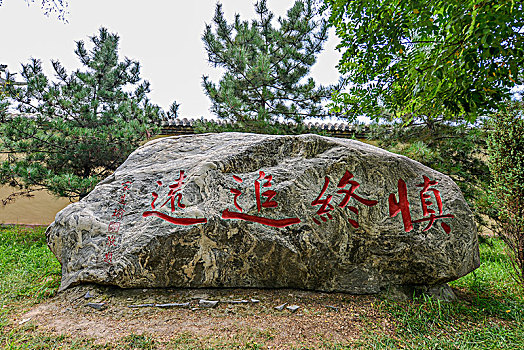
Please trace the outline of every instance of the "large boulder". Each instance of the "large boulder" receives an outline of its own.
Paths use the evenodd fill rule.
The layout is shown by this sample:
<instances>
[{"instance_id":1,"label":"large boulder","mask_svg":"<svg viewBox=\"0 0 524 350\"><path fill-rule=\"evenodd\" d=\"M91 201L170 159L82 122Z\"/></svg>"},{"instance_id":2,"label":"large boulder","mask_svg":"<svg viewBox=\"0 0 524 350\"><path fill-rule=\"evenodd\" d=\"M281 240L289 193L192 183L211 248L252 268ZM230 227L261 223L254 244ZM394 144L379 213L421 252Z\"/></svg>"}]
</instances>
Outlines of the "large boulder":
<instances>
[{"instance_id":1,"label":"large boulder","mask_svg":"<svg viewBox=\"0 0 524 350\"><path fill-rule=\"evenodd\" d=\"M355 293L376 293L391 287L414 286L436 286L463 276L479 266L478 242L473 216L458 187L449 177L408 158L356 141L311 135L279 136L231 133L171 137L154 140L139 148L110 176L97 185L88 196L58 213L54 222L47 230L48 245L62 265L61 290L75 284L91 282L124 287L229 287L294 288Z\"/></svg>"}]
</instances>

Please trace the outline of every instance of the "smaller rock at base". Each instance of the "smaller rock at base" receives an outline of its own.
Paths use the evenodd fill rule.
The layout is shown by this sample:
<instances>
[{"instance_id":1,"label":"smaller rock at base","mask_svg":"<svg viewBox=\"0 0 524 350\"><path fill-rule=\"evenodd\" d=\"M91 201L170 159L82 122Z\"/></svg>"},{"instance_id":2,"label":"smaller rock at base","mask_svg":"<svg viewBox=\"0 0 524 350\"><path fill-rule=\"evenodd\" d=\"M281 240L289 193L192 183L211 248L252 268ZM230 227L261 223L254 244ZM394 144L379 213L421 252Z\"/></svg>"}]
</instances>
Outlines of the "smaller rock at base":
<instances>
[{"instance_id":1,"label":"smaller rock at base","mask_svg":"<svg viewBox=\"0 0 524 350\"><path fill-rule=\"evenodd\" d=\"M247 300L231 300L226 303L233 304L246 304L250 302Z\"/></svg>"},{"instance_id":2,"label":"smaller rock at base","mask_svg":"<svg viewBox=\"0 0 524 350\"><path fill-rule=\"evenodd\" d=\"M431 296L436 299L445 302L453 302L457 300L457 298L451 287L446 283L444 284L431 286L427 286L423 292L428 295Z\"/></svg>"},{"instance_id":3,"label":"smaller rock at base","mask_svg":"<svg viewBox=\"0 0 524 350\"><path fill-rule=\"evenodd\" d=\"M128 305L129 308L140 308L149 307L153 307L156 305L154 304L150 303L148 304L144 304L132 305Z\"/></svg>"},{"instance_id":4,"label":"smaller rock at base","mask_svg":"<svg viewBox=\"0 0 524 350\"><path fill-rule=\"evenodd\" d=\"M331 310L336 311L338 312L339 310L339 308L334 306L329 305L325 305L325 307Z\"/></svg>"},{"instance_id":5,"label":"smaller rock at base","mask_svg":"<svg viewBox=\"0 0 524 350\"><path fill-rule=\"evenodd\" d=\"M291 306L287 306L286 309L287 309L293 313L297 311L300 307L301 306L295 305L289 305Z\"/></svg>"},{"instance_id":6,"label":"smaller rock at base","mask_svg":"<svg viewBox=\"0 0 524 350\"><path fill-rule=\"evenodd\" d=\"M86 306L93 308L97 310L102 310L104 308L105 304L104 302L100 303L87 303Z\"/></svg>"},{"instance_id":7,"label":"smaller rock at base","mask_svg":"<svg viewBox=\"0 0 524 350\"><path fill-rule=\"evenodd\" d=\"M283 307L286 307L287 303L285 303L281 305L275 307L276 310L281 311L285 308Z\"/></svg>"},{"instance_id":8,"label":"smaller rock at base","mask_svg":"<svg viewBox=\"0 0 524 350\"><path fill-rule=\"evenodd\" d=\"M200 307L209 308L211 308L216 307L219 301L215 301L200 299L199 304Z\"/></svg>"},{"instance_id":9,"label":"smaller rock at base","mask_svg":"<svg viewBox=\"0 0 524 350\"><path fill-rule=\"evenodd\" d=\"M443 302L452 302L458 299L451 288L448 284L444 283L444 284L437 285L407 286L390 286L386 289L380 292L380 296L387 299L395 301L401 301L412 300L422 295L426 295Z\"/></svg>"},{"instance_id":10,"label":"smaller rock at base","mask_svg":"<svg viewBox=\"0 0 524 350\"><path fill-rule=\"evenodd\" d=\"M403 286L393 285L380 291L379 296L382 298L393 301L403 301L412 300L414 295L415 290L414 287L408 286Z\"/></svg>"},{"instance_id":11,"label":"smaller rock at base","mask_svg":"<svg viewBox=\"0 0 524 350\"><path fill-rule=\"evenodd\" d=\"M153 305L160 308L166 308L183 307L189 307L190 303L188 302L184 303L175 303L157 304Z\"/></svg>"},{"instance_id":12,"label":"smaller rock at base","mask_svg":"<svg viewBox=\"0 0 524 350\"><path fill-rule=\"evenodd\" d=\"M250 302L253 303L258 303L261 301L257 299L250 299Z\"/></svg>"}]
</instances>

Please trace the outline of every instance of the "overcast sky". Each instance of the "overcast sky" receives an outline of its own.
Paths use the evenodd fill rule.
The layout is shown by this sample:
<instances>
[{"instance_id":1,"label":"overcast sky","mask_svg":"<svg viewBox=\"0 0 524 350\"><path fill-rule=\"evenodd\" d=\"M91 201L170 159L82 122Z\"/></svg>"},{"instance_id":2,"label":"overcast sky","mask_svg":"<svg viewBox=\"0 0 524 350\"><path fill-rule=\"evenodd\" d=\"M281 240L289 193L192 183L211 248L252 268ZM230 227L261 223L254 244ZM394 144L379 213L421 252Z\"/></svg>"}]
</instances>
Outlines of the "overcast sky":
<instances>
[{"instance_id":1,"label":"overcast sky","mask_svg":"<svg viewBox=\"0 0 524 350\"><path fill-rule=\"evenodd\" d=\"M216 0L171 1L149 0L69 0L68 24L61 22L53 15L46 17L40 8L40 0L28 6L24 0L4 0L0 10L0 64L7 64L11 73L20 71L20 63L27 63L30 57L41 58L45 72L49 75L54 74L49 60L58 58L69 71L81 67L74 53L76 40L89 41L88 37L97 34L101 25L120 35L120 57L126 56L142 63L141 76L152 84L151 100L166 110L174 99L181 105L179 110L181 117L196 118L203 116L210 119L210 103L201 86L201 75L209 75L216 83L221 73L207 63L207 57L201 37L206 23L210 23L214 14ZM329 85L337 82L338 74L335 67L341 55L334 49L338 41L331 31L330 38L312 70L312 75L318 83ZM242 19L254 19L254 0L222 0L225 18L231 23L235 13L239 13ZM294 0L267 0L267 6L277 16L285 16L286 12L293 4Z\"/></svg>"}]
</instances>

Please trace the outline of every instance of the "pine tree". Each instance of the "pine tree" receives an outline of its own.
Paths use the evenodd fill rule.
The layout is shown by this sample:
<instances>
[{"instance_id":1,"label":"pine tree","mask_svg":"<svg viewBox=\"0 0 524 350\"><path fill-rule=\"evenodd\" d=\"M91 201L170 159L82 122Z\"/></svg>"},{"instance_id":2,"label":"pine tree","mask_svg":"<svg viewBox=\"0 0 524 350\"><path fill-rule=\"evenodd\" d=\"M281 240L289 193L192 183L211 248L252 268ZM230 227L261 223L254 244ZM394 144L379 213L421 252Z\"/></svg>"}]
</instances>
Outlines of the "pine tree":
<instances>
[{"instance_id":1,"label":"pine tree","mask_svg":"<svg viewBox=\"0 0 524 350\"><path fill-rule=\"evenodd\" d=\"M43 72L40 60L34 59L22 66L21 76L27 86L6 85L12 101L17 104L18 113L5 116L0 122L0 151L7 154L7 159L0 164L0 183L17 186L26 194L34 190L44 188L57 195L74 199L82 198L90 192L99 181L113 172L140 143L156 132L158 123L163 114L162 110L148 101L149 83L140 79L140 64L127 58L119 61L118 52L119 37L101 28L98 36L91 37L93 48L88 52L83 41L77 42L75 53L85 68L68 74L59 61L51 61L57 78L52 82Z\"/></svg>"},{"instance_id":2,"label":"pine tree","mask_svg":"<svg viewBox=\"0 0 524 350\"><path fill-rule=\"evenodd\" d=\"M279 121L293 122L301 126L304 119L312 116L321 117L325 116L321 103L329 94L329 88L316 85L312 78L307 78L311 67L316 61L316 55L321 52L323 43L327 40L327 25L325 21L318 18L312 0L297 1L287 14L287 18L278 18L279 28L273 27L273 14L268 10L265 0L256 3L255 8L258 18L249 22L240 20L239 14L235 16L234 23L228 24L224 17L221 4L217 4L213 25L207 24L203 38L209 61L213 66L222 68L226 70L217 87L207 76L203 76L203 86L212 103L212 112L218 116L251 131L266 131L269 126Z\"/></svg>"},{"instance_id":3,"label":"pine tree","mask_svg":"<svg viewBox=\"0 0 524 350\"><path fill-rule=\"evenodd\" d=\"M1 73L3 73L7 66L5 65L0 64L0 119L5 117L4 116L6 115L8 108L9 105L7 91L7 80L6 80L1 77Z\"/></svg>"}]
</instances>

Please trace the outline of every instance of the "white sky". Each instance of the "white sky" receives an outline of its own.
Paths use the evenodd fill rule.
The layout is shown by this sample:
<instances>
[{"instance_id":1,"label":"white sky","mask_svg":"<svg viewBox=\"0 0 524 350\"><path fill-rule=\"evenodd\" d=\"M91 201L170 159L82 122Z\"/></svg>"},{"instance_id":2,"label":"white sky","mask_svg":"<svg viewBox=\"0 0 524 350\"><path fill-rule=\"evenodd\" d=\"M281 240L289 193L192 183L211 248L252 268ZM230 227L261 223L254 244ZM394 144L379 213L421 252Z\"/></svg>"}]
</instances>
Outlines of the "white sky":
<instances>
[{"instance_id":1,"label":"white sky","mask_svg":"<svg viewBox=\"0 0 524 350\"><path fill-rule=\"evenodd\" d=\"M120 57L126 56L142 63L141 76L150 82L152 91L149 96L152 101L167 110L174 99L180 104L179 116L188 118L213 117L209 111L210 103L201 86L201 75L208 75L217 83L221 73L207 63L207 57L201 37L206 23L210 23L214 15L216 0L174 0L170 1L148 0L69 0L68 24L61 22L53 15L46 17L40 8L40 0L28 6L24 0L4 0L0 10L0 64L7 64L11 73L20 71L21 63L27 63L30 57L41 59L45 73L49 76L53 75L50 59L59 59L68 71L79 68L80 64L74 53L75 41L84 40L87 48L91 48L88 37L98 34L98 29L103 26L120 35ZM337 83L338 73L335 67L341 55L335 49L338 40L331 31L330 37L312 70L312 75L318 83L326 85ZM243 20L252 19L255 14L253 5L256 0L221 0L227 21L232 22L235 13L239 13ZM267 0L267 6L277 17L285 16L286 12L293 4L295 0Z\"/></svg>"}]
</instances>

